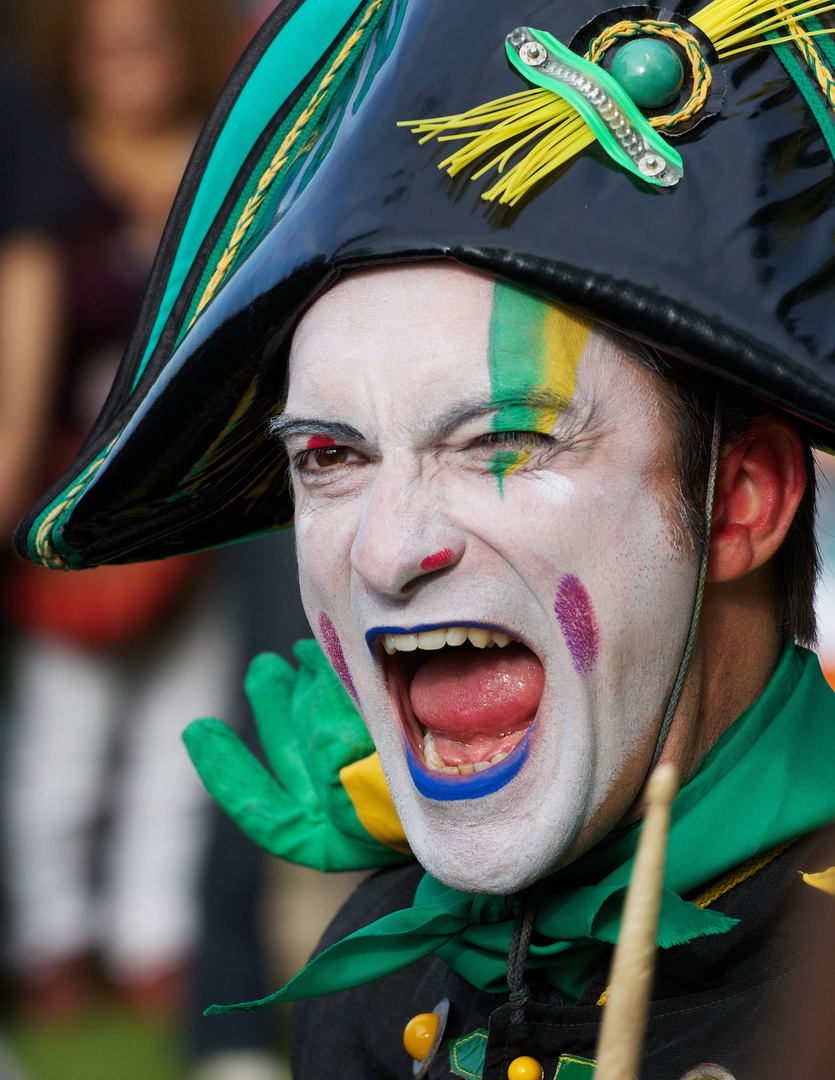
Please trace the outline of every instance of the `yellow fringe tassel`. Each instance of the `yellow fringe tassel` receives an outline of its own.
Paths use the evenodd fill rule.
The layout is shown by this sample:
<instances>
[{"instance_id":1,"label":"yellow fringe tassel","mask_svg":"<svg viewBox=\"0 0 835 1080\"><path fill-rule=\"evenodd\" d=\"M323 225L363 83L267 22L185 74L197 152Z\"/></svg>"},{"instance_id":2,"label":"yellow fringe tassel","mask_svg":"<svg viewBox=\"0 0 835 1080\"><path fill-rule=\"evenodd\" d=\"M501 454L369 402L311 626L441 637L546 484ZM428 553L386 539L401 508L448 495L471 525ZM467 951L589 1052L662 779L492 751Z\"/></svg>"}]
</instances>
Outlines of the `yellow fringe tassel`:
<instances>
[{"instance_id":1,"label":"yellow fringe tassel","mask_svg":"<svg viewBox=\"0 0 835 1080\"><path fill-rule=\"evenodd\" d=\"M487 200L513 204L539 179L558 168L596 140L594 134L574 108L548 89L532 89L476 107L463 114L405 123L414 133L423 135L421 143L436 137L439 142L467 139L467 143L442 161L438 167L454 177L477 159L500 146L505 148L469 177L474 181L495 167L503 177L481 197ZM511 158L531 141L541 137L539 144L505 174L504 170Z\"/></svg>"},{"instance_id":2,"label":"yellow fringe tassel","mask_svg":"<svg viewBox=\"0 0 835 1080\"><path fill-rule=\"evenodd\" d=\"M510 205L516 204L534 185L564 165L595 141L595 135L575 109L559 96L546 89L530 89L481 105L460 114L399 123L421 136L421 144L435 138L440 142L465 141L438 165L454 177L485 155L501 149L469 177L473 181L495 168L501 177L481 198ZM816 3L805 0L779 5L772 0L714 0L689 18L711 41L720 60L776 43L765 38L764 33L785 30L788 34L776 40L794 42L834 31L804 31L795 20L835 10L835 3ZM829 98L832 76L823 65L817 79ZM654 117L648 121L656 127L663 127L670 117ZM511 159L533 143L521 159L511 166ZM806 41L806 55L812 44Z\"/></svg>"}]
</instances>

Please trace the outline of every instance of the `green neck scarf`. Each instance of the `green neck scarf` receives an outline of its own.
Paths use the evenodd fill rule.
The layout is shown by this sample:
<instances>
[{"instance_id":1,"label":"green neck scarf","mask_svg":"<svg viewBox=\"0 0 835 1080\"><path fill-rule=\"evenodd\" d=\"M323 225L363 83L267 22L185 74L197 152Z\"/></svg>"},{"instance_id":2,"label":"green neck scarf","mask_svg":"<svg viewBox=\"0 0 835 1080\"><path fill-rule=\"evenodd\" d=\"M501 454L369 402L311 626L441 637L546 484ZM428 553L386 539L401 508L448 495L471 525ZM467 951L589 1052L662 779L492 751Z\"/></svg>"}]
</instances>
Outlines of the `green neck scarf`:
<instances>
[{"instance_id":1,"label":"green neck scarf","mask_svg":"<svg viewBox=\"0 0 835 1080\"><path fill-rule=\"evenodd\" d=\"M831 763L835 755L835 702L815 655L790 643L763 694L719 737L680 792L673 806L658 942L664 948L730 930L737 921L681 898L757 854L835 820L835 786L831 781ZM447 888L428 874L420 882L412 908L391 913L326 949L279 991L260 1001L232 1006L212 1006L208 1013L257 1008L266 1003L294 1001L357 986L401 969L434 952L475 987L491 992L507 992L506 967L516 908L514 897L474 895ZM577 1001L608 947L617 940L621 910L636 847L636 827L615 831L571 865L548 878L534 926L536 943L531 946L527 966L528 978L557 992L567 1002Z\"/></svg>"}]
</instances>

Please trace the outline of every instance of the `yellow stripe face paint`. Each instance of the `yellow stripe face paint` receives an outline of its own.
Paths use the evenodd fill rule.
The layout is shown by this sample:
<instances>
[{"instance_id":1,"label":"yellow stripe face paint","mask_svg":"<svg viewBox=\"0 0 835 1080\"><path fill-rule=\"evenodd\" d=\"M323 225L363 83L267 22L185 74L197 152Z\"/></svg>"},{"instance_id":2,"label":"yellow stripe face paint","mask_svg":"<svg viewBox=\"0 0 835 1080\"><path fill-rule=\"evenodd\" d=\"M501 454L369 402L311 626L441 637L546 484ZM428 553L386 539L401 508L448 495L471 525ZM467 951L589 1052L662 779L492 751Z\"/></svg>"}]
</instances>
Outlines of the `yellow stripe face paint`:
<instances>
[{"instance_id":1,"label":"yellow stripe face paint","mask_svg":"<svg viewBox=\"0 0 835 1080\"><path fill-rule=\"evenodd\" d=\"M492 429L497 432L551 432L562 408L571 400L575 389L577 367L592 325L590 320L556 303L542 299L513 285L499 281L495 285L489 332L488 361L493 403L497 406ZM501 490L506 479L530 460L532 450L514 448L497 451L491 463L491 470L497 478Z\"/></svg>"}]
</instances>

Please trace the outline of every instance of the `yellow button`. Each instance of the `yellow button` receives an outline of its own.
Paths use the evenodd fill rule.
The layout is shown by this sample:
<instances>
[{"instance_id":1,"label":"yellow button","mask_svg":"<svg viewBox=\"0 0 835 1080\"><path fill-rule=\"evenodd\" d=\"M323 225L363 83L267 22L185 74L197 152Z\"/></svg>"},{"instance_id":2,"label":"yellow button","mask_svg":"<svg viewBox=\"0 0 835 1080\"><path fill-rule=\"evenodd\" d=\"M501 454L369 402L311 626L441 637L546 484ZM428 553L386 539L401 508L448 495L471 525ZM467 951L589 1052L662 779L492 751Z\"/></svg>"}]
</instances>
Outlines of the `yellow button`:
<instances>
[{"instance_id":1,"label":"yellow button","mask_svg":"<svg viewBox=\"0 0 835 1080\"><path fill-rule=\"evenodd\" d=\"M507 1074L508 1080L542 1080L543 1076L543 1069L539 1062L534 1058L527 1056L522 1056L513 1060L508 1067Z\"/></svg>"},{"instance_id":2,"label":"yellow button","mask_svg":"<svg viewBox=\"0 0 835 1080\"><path fill-rule=\"evenodd\" d=\"M404 1047L411 1057L418 1061L422 1061L429 1052L438 1028L439 1018L435 1013L425 1013L417 1015L411 1019L404 1029L403 1038Z\"/></svg>"}]
</instances>

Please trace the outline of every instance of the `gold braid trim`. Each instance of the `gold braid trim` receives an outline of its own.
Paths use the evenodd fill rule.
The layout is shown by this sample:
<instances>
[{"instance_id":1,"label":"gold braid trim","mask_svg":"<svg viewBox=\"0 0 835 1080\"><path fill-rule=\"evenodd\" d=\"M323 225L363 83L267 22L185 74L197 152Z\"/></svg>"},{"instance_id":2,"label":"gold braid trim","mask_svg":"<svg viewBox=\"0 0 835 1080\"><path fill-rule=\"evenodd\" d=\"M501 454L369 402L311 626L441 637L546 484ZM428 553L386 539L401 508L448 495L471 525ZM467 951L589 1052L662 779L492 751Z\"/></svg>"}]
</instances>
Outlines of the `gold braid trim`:
<instances>
[{"instance_id":1,"label":"gold braid trim","mask_svg":"<svg viewBox=\"0 0 835 1080\"><path fill-rule=\"evenodd\" d=\"M690 98L674 113L649 118L649 123L655 128L665 129L689 119L704 106L711 88L712 80L710 69L694 37L676 24L651 20L624 20L609 27L601 34L590 42L586 58L598 64L607 50L619 39L643 35L659 36L671 39L684 50L690 62L693 87Z\"/></svg>"},{"instance_id":2,"label":"gold braid trim","mask_svg":"<svg viewBox=\"0 0 835 1080\"><path fill-rule=\"evenodd\" d=\"M811 36L796 20L785 7L778 7L777 11L786 17L786 26L794 43L806 59L816 78L820 87L830 106L835 107L835 79L814 44Z\"/></svg>"},{"instance_id":3,"label":"gold braid trim","mask_svg":"<svg viewBox=\"0 0 835 1080\"><path fill-rule=\"evenodd\" d=\"M66 492L63 500L51 510L41 523L35 538L35 551L42 563L46 566L56 569L68 569L66 559L55 551L52 542L52 530L57 520L61 517L90 479L98 470L106 458L115 439L101 456L80 474L72 488Z\"/></svg>"},{"instance_id":4,"label":"gold braid trim","mask_svg":"<svg viewBox=\"0 0 835 1080\"><path fill-rule=\"evenodd\" d=\"M790 847L796 841L790 840L766 852L752 858L716 881L692 901L698 907L702 909L707 907L738 884L752 876L770 862Z\"/></svg>"},{"instance_id":5,"label":"gold braid trim","mask_svg":"<svg viewBox=\"0 0 835 1080\"><path fill-rule=\"evenodd\" d=\"M795 843L794 839L783 843L768 851L753 857L716 881L694 899L693 903L700 909L706 908L720 897L748 878L752 876ZM610 987L606 987L596 1003L599 1007L604 1005L608 997Z\"/></svg>"},{"instance_id":6,"label":"gold braid trim","mask_svg":"<svg viewBox=\"0 0 835 1080\"><path fill-rule=\"evenodd\" d=\"M307 124L317 111L331 83L361 37L368 22L384 0L372 0L355 30L345 41L306 107L300 114L283 140L266 170L260 178L255 192L246 203L226 248L218 261L215 270L205 288L190 324L191 325L218 289L235 259L239 249L249 230L273 180L288 161L291 151Z\"/></svg>"}]
</instances>

